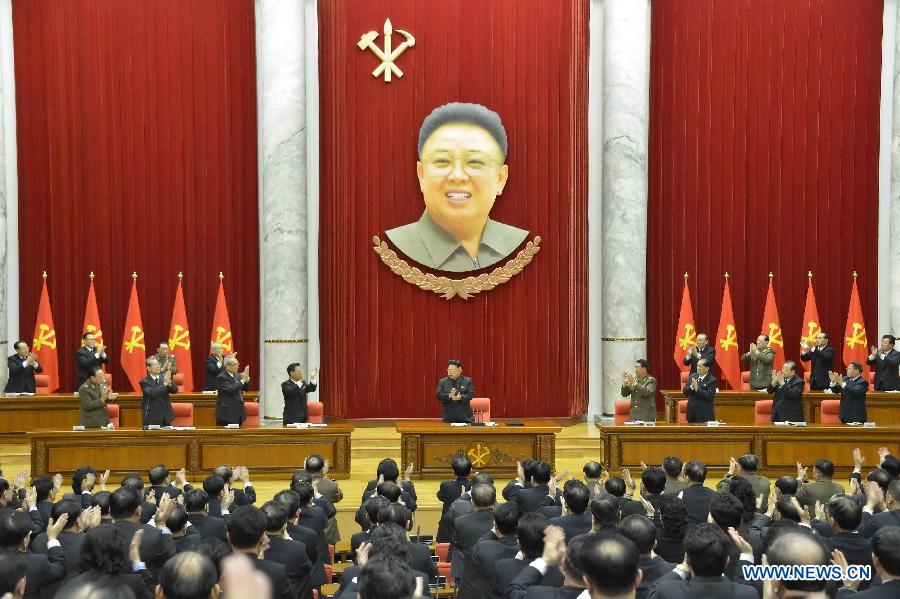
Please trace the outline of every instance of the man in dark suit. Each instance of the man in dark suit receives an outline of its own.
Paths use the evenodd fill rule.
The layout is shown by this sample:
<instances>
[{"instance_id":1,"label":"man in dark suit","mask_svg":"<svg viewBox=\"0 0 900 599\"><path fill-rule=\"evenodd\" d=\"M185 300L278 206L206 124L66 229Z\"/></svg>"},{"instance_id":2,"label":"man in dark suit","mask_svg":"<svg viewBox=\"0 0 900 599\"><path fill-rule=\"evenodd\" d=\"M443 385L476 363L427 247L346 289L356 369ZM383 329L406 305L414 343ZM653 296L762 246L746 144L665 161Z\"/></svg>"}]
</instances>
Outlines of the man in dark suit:
<instances>
[{"instance_id":1,"label":"man in dark suit","mask_svg":"<svg viewBox=\"0 0 900 599\"><path fill-rule=\"evenodd\" d=\"M238 373L239 363L235 357L231 356L224 357L225 371L219 374L217 381L216 426L224 426L230 424L241 424L247 418L243 400L243 391L249 390L249 366L245 367L244 372Z\"/></svg>"},{"instance_id":2,"label":"man in dark suit","mask_svg":"<svg viewBox=\"0 0 900 599\"><path fill-rule=\"evenodd\" d=\"M219 343L213 341L210 346L210 353L205 362L205 376L204 391L215 391L217 388L217 380L220 374L225 371L224 358L225 358L223 346Z\"/></svg>"},{"instance_id":3,"label":"man in dark suit","mask_svg":"<svg viewBox=\"0 0 900 599\"><path fill-rule=\"evenodd\" d=\"M517 525L516 532L517 543L520 553L513 557L499 560L496 564L493 585L495 594L504 596L508 585L533 561L541 557L544 546L544 532L550 525L549 520L543 515L539 513L521 514ZM560 587L563 583L563 578L558 568L554 567L548 569L546 573L536 584L546 586Z\"/></svg>"},{"instance_id":4,"label":"man in dark suit","mask_svg":"<svg viewBox=\"0 0 900 599\"><path fill-rule=\"evenodd\" d=\"M895 350L896 337L892 335L884 335L881 339L881 346L879 351L872 345L870 354L867 360L867 364L874 367L875 375L875 383L874 387L876 391L900 391L900 351Z\"/></svg>"},{"instance_id":5,"label":"man in dark suit","mask_svg":"<svg viewBox=\"0 0 900 599\"><path fill-rule=\"evenodd\" d=\"M686 356L683 360L683 364L691 367L690 374L694 374L698 372L697 368L698 362L702 359L707 360L707 364L710 366L714 363L716 354L715 347L708 344L708 334L701 333L696 336L696 345L689 349Z\"/></svg>"},{"instance_id":6,"label":"man in dark suit","mask_svg":"<svg viewBox=\"0 0 900 599\"><path fill-rule=\"evenodd\" d=\"M317 387L317 369L313 369L310 373L310 382L303 381L303 373L299 363L292 363L286 368L289 378L280 384L284 400L283 417L283 425L308 422L307 403L307 394L315 391Z\"/></svg>"},{"instance_id":7,"label":"man in dark suit","mask_svg":"<svg viewBox=\"0 0 900 599\"><path fill-rule=\"evenodd\" d=\"M282 504L288 512L287 532L291 539L302 543L306 548L307 556L311 566L311 584L314 589L327 582L324 566L324 557L319 555L318 546L319 537L314 531L299 524L300 496L292 490L285 490L275 494L273 500Z\"/></svg>"},{"instance_id":8,"label":"man in dark suit","mask_svg":"<svg viewBox=\"0 0 900 599\"><path fill-rule=\"evenodd\" d=\"M691 374L687 383L683 389L683 393L688 396L687 413L687 423L703 423L715 420L714 401L717 390L717 380L711 372L711 362L704 358L700 358L696 366L696 373Z\"/></svg>"},{"instance_id":9,"label":"man in dark suit","mask_svg":"<svg viewBox=\"0 0 900 599\"><path fill-rule=\"evenodd\" d=\"M309 561L305 545L299 541L287 538L288 510L284 505L277 501L269 501L262 505L261 509L266 518L266 533L269 539L269 546L265 551L263 559L282 564L286 570L286 574L292 585L296 596L300 599L311 599L312 595L311 574L312 565Z\"/></svg>"},{"instance_id":10,"label":"man in dark suit","mask_svg":"<svg viewBox=\"0 0 900 599\"><path fill-rule=\"evenodd\" d=\"M829 345L829 335L821 331L817 336L815 345L811 347L805 339L801 342L801 360L805 362L811 362L812 366L810 377L810 390L826 390L829 386L829 372L834 368L834 363L835 349Z\"/></svg>"},{"instance_id":11,"label":"man in dark suit","mask_svg":"<svg viewBox=\"0 0 900 599\"><path fill-rule=\"evenodd\" d=\"M105 346L102 342L98 344L96 341L93 333L85 332L82 337L84 345L75 352L75 356L77 364L76 390L80 388L85 381L92 376L94 369L99 368L104 364L109 364L109 358L105 351Z\"/></svg>"},{"instance_id":12,"label":"man in dark suit","mask_svg":"<svg viewBox=\"0 0 900 599\"><path fill-rule=\"evenodd\" d=\"M157 574L167 560L175 554L175 548L171 534L163 534L162 530L165 526L166 521L177 503L172 498L161 498L159 505L154 515L155 527L148 524L141 524L140 520L141 510L141 498L139 493L127 487L121 487L110 495L110 512L115 526L125 538L126 544L130 543L135 533L139 530L143 530L144 534L140 548L141 559L153 573Z\"/></svg>"},{"instance_id":13,"label":"man in dark suit","mask_svg":"<svg viewBox=\"0 0 900 599\"><path fill-rule=\"evenodd\" d=\"M523 512L536 512L540 507L560 504L560 497L556 485L556 479L551 476L552 466L546 462L537 462L532 469L531 488L522 488L515 496L514 501L518 503Z\"/></svg>"},{"instance_id":14,"label":"man in dark suit","mask_svg":"<svg viewBox=\"0 0 900 599\"><path fill-rule=\"evenodd\" d=\"M260 509L248 504L235 509L228 523L228 539L230 544L235 552L244 554L251 559L256 569L264 573L271 583L271 597L275 599L296 599L297 595L289 580L285 566L279 563L260 558L269 540L266 534L266 517Z\"/></svg>"},{"instance_id":15,"label":"man in dark suit","mask_svg":"<svg viewBox=\"0 0 900 599\"><path fill-rule=\"evenodd\" d=\"M330 563L329 545L328 540L324 532L327 525L327 517L323 509L315 505L314 500L314 491L311 485L307 483L298 483L291 488L300 497L300 506L298 516L298 523L302 526L312 530L316 533L318 540L318 552L324 563Z\"/></svg>"},{"instance_id":16,"label":"man in dark suit","mask_svg":"<svg viewBox=\"0 0 900 599\"><path fill-rule=\"evenodd\" d=\"M453 359L448 361L447 376L441 379L437 386L436 397L443 407L443 422L472 422L473 415L470 403L474 396L474 386L471 378L462 375L462 365L461 361Z\"/></svg>"},{"instance_id":17,"label":"man in dark suit","mask_svg":"<svg viewBox=\"0 0 900 599\"><path fill-rule=\"evenodd\" d=\"M831 564L831 557L826 546L815 534L800 526L788 526L782 530L768 546L765 553L769 566L827 566ZM773 580L767 583L766 597L791 597L826 596L824 592L829 582L826 578L819 580ZM755 588L761 590L759 583L754 583Z\"/></svg>"},{"instance_id":18,"label":"man in dark suit","mask_svg":"<svg viewBox=\"0 0 900 599\"><path fill-rule=\"evenodd\" d=\"M580 534L590 532L592 525L592 518L591 513L587 511L590 499L590 491L580 480L570 480L564 485L563 498L568 514L550 519L550 523L563 529L566 539L570 540Z\"/></svg>"},{"instance_id":19,"label":"man in dark suit","mask_svg":"<svg viewBox=\"0 0 900 599\"><path fill-rule=\"evenodd\" d=\"M67 520L65 527L58 535L57 539L64 552L66 573L65 578L73 577L80 572L80 552L85 536L80 533L80 525L78 520L82 512L81 507L76 501L65 500L54 504L51 516L55 523L59 521L63 514L66 514ZM36 553L48 555L51 540L47 531L32 537L31 550ZM98 516L96 520L89 522L89 526L100 524ZM45 593L46 596L52 596L52 593Z\"/></svg>"},{"instance_id":20,"label":"man in dark suit","mask_svg":"<svg viewBox=\"0 0 900 599\"><path fill-rule=\"evenodd\" d=\"M586 592L584 580L585 573L582 562L586 545L596 535L580 535L566 543L562 529L550 525L545 531L542 554L539 558L531 561L526 565L506 588L505 599L574 599ZM562 586L543 582L557 567L563 576Z\"/></svg>"},{"instance_id":21,"label":"man in dark suit","mask_svg":"<svg viewBox=\"0 0 900 599\"><path fill-rule=\"evenodd\" d=\"M29 536L31 523L28 514L18 511L0 519L0 539L5 548L24 554L27 561L25 577L26 581L25 598L42 598L47 589L66 576L65 553L59 542L58 537L67 523L67 517L63 517L47 529L47 551L46 555L28 551Z\"/></svg>"},{"instance_id":22,"label":"man in dark suit","mask_svg":"<svg viewBox=\"0 0 900 599\"><path fill-rule=\"evenodd\" d=\"M170 371L161 374L161 367L158 359L150 358L147 362L148 376L140 380L140 385L143 395L142 412L142 426L146 427L150 425L169 426L174 420L174 412L171 404L170 393L178 393L178 389L172 380L172 375Z\"/></svg>"},{"instance_id":23,"label":"man in dark suit","mask_svg":"<svg viewBox=\"0 0 900 599\"><path fill-rule=\"evenodd\" d=\"M766 389L769 394L774 394L771 412L771 422L805 422L803 411L802 395L804 387L804 381L796 375L796 363L790 359L783 364L782 370L773 373L772 380Z\"/></svg>"},{"instance_id":24,"label":"man in dark suit","mask_svg":"<svg viewBox=\"0 0 900 599\"><path fill-rule=\"evenodd\" d=\"M484 537L476 543L472 551L471 568L465 570L463 577L463 584L459 592L460 599L472 598L501 599L504 594L496 592L493 583L496 577L496 563L500 560L514 557L518 552L516 533L517 524L522 512L516 504L509 502L496 507L494 511L494 519L493 538Z\"/></svg>"},{"instance_id":25,"label":"man in dark suit","mask_svg":"<svg viewBox=\"0 0 900 599\"><path fill-rule=\"evenodd\" d=\"M825 540L830 552L840 549L848 564L873 566L872 557L872 544L870 540L864 537L857 532L862 520L862 507L853 499L845 495L836 495L829 500L825 507L826 522L830 527L834 534ZM869 584L863 584L860 588L867 588Z\"/></svg>"},{"instance_id":26,"label":"man in dark suit","mask_svg":"<svg viewBox=\"0 0 900 599\"><path fill-rule=\"evenodd\" d=\"M496 491L494 487L486 484L475 484L471 490L473 512L460 516L454 521L455 529L452 542L455 552L452 559L452 575L457 578L462 578L465 572L471 568L472 551L476 543L491 530L494 524L494 510L496 502Z\"/></svg>"},{"instance_id":27,"label":"man in dark suit","mask_svg":"<svg viewBox=\"0 0 900 599\"><path fill-rule=\"evenodd\" d=\"M8 358L8 381L5 388L5 393L36 393L36 388L34 375L43 371L37 360L37 356L31 352L27 342L17 340L14 344L15 353Z\"/></svg>"},{"instance_id":28,"label":"man in dark suit","mask_svg":"<svg viewBox=\"0 0 900 599\"><path fill-rule=\"evenodd\" d=\"M867 500L866 506L863 508L862 519L859 529L860 534L871 539L874 533L884 527L893 526L900 527L900 478L890 483L887 493L883 495L885 509L878 513L873 513L882 500L882 492L877 485L869 484L865 485Z\"/></svg>"},{"instance_id":29,"label":"man in dark suit","mask_svg":"<svg viewBox=\"0 0 900 599\"><path fill-rule=\"evenodd\" d=\"M701 461L693 460L684 465L684 473L689 482L688 486L679 493L685 505L689 521L693 523L702 523L707 521L710 501L716 495L715 491L704 486L705 479L707 475L707 467Z\"/></svg>"},{"instance_id":30,"label":"man in dark suit","mask_svg":"<svg viewBox=\"0 0 900 599\"><path fill-rule=\"evenodd\" d=\"M442 543L450 541L452 532L452 523L447 521L447 514L452 503L471 488L471 482L468 478L472 468L471 460L466 455L456 455L450 463L456 479L442 481L436 496L442 503L442 511L437 532L436 541Z\"/></svg>"},{"instance_id":31,"label":"man in dark suit","mask_svg":"<svg viewBox=\"0 0 900 599\"><path fill-rule=\"evenodd\" d=\"M227 527L225 521L221 518L214 518L209 515L209 496L205 491L199 490L191 490L185 494L185 507L188 516L188 520L197 531L200 536L205 538L210 537L219 539L227 543Z\"/></svg>"},{"instance_id":32,"label":"man in dark suit","mask_svg":"<svg viewBox=\"0 0 900 599\"><path fill-rule=\"evenodd\" d=\"M866 396L869 385L868 381L861 376L862 366L857 362L851 362L847 367L846 376L842 377L839 373L829 371L829 377L831 381L830 389L833 393L841 395L839 415L842 423L861 422L867 421Z\"/></svg>"},{"instance_id":33,"label":"man in dark suit","mask_svg":"<svg viewBox=\"0 0 900 599\"><path fill-rule=\"evenodd\" d=\"M633 542L639 554L639 566L642 576L636 592L636 599L644 599L648 593L651 586L661 577L674 569L676 565L666 561L661 557L653 554L653 550L656 544L657 529L651 520L645 516L633 514L624 518L618 525L618 533Z\"/></svg>"},{"instance_id":34,"label":"man in dark suit","mask_svg":"<svg viewBox=\"0 0 900 599\"><path fill-rule=\"evenodd\" d=\"M226 465L222 465L214 469L213 474L222 478L224 482L234 494L234 506L250 505L255 503L257 498L256 492L251 483L249 470L243 466L237 466L233 468Z\"/></svg>"},{"instance_id":35,"label":"man in dark suit","mask_svg":"<svg viewBox=\"0 0 900 599\"><path fill-rule=\"evenodd\" d=\"M875 533L872 539L872 554L875 572L882 581L882 585L872 586L867 590L857 593L852 591L858 586L858 581L845 580L842 588L838 590L837 597L841 599L894 599L900 595L900 527L894 526L882 529Z\"/></svg>"}]
</instances>

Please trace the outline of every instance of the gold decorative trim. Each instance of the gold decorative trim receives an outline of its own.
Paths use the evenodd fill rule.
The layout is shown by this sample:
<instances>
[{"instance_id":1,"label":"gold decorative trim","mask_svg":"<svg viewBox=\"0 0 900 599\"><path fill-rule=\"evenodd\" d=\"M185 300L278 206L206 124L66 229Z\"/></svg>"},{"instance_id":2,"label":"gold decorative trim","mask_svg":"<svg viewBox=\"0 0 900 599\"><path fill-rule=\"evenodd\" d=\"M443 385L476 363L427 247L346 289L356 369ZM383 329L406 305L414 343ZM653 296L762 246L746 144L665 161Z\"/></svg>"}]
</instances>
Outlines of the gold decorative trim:
<instances>
[{"instance_id":1,"label":"gold decorative trim","mask_svg":"<svg viewBox=\"0 0 900 599\"><path fill-rule=\"evenodd\" d=\"M618 342L628 342L645 341L647 337L601 337L601 341Z\"/></svg>"},{"instance_id":2,"label":"gold decorative trim","mask_svg":"<svg viewBox=\"0 0 900 599\"><path fill-rule=\"evenodd\" d=\"M263 343L308 343L309 340L306 338L301 339L265 339Z\"/></svg>"},{"instance_id":3,"label":"gold decorative trim","mask_svg":"<svg viewBox=\"0 0 900 599\"><path fill-rule=\"evenodd\" d=\"M458 295L461 299L468 299L483 291L490 290L508 281L523 270L540 250L541 237L537 236L524 247L512 260L488 273L462 279L454 279L425 273L418 268L411 266L384 242L378 236L373 237L374 250L391 270L408 282L424 290L440 294L447 301Z\"/></svg>"}]
</instances>

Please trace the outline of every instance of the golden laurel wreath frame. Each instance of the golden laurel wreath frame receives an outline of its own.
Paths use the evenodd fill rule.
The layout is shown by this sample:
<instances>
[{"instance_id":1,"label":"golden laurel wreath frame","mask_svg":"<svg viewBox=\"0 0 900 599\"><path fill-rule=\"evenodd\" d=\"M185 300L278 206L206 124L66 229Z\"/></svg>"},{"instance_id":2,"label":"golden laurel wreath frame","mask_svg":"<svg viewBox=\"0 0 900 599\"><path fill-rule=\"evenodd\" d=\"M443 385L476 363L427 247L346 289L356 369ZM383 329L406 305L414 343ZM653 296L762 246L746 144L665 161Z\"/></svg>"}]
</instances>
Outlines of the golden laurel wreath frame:
<instances>
[{"instance_id":1,"label":"golden laurel wreath frame","mask_svg":"<svg viewBox=\"0 0 900 599\"><path fill-rule=\"evenodd\" d=\"M427 291L432 291L449 300L457 296L466 300L483 291L490 290L508 281L523 270L540 250L541 237L537 236L524 247L512 260L488 273L462 279L454 279L425 273L418 268L411 266L383 241L377 236L373 237L374 250L388 267L407 282Z\"/></svg>"}]
</instances>

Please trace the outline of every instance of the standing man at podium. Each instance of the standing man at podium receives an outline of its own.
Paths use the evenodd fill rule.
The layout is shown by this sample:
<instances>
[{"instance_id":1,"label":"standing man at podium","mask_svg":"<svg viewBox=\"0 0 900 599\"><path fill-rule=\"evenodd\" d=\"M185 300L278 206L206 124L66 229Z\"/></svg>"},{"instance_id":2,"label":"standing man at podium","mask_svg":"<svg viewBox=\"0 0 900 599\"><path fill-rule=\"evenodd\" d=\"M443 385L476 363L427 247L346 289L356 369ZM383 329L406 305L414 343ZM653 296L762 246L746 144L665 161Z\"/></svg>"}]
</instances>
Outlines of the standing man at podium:
<instances>
[{"instance_id":1,"label":"standing man at podium","mask_svg":"<svg viewBox=\"0 0 900 599\"><path fill-rule=\"evenodd\" d=\"M97 345L94 334L86 331L83 335L84 347L79 348L75 353L77 368L76 389L79 389L88 379L92 377L95 369L105 364L109 365L109 358L105 350L105 345L101 344Z\"/></svg>"},{"instance_id":2,"label":"standing man at podium","mask_svg":"<svg viewBox=\"0 0 900 599\"><path fill-rule=\"evenodd\" d=\"M167 369L163 374L160 362L155 356L146 360L148 376L139 381L143 396L142 411L142 426L156 425L161 426L168 426L173 423L175 418L173 408L171 403L170 394L177 393L178 389L172 380L172 373Z\"/></svg>"},{"instance_id":3,"label":"standing man at podium","mask_svg":"<svg viewBox=\"0 0 900 599\"><path fill-rule=\"evenodd\" d=\"M690 375L689 380L682 392L689 397L687 405L687 423L703 423L715 420L714 407L714 401L717 390L717 380L710 371L711 365L707 359L702 358L697 361L697 372Z\"/></svg>"},{"instance_id":4,"label":"standing man at podium","mask_svg":"<svg viewBox=\"0 0 900 599\"><path fill-rule=\"evenodd\" d=\"M470 403L474 395L474 388L471 378L462 375L462 366L461 361L452 358L448 363L447 372L448 376L439 381L436 392L437 399L443 406L443 421L453 423L472 423L473 415Z\"/></svg>"},{"instance_id":5,"label":"standing man at podium","mask_svg":"<svg viewBox=\"0 0 900 599\"><path fill-rule=\"evenodd\" d=\"M712 365L715 361L716 352L715 347L708 344L708 334L701 333L696 336L696 345L690 348L683 360L683 364L691 367L690 374L696 374L699 360L703 359L707 360L708 364Z\"/></svg>"},{"instance_id":6,"label":"standing man at podium","mask_svg":"<svg viewBox=\"0 0 900 599\"><path fill-rule=\"evenodd\" d=\"M816 338L816 344L810 347L808 342L804 339L801 343L801 348L803 352L800 359L805 362L810 361L812 366L810 377L810 390L823 390L828 389L830 385L829 381L830 377L829 373L833 370L834 364L835 349L829 345L829 337L825 332L820 332Z\"/></svg>"}]
</instances>

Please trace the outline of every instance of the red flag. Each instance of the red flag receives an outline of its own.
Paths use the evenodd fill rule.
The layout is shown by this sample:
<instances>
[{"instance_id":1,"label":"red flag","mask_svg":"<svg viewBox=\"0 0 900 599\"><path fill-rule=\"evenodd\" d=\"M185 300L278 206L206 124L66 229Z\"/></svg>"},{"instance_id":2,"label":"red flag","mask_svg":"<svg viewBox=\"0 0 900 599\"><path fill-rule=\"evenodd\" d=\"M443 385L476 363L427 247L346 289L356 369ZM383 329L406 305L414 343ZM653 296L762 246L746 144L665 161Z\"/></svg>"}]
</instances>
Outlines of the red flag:
<instances>
[{"instance_id":1,"label":"red flag","mask_svg":"<svg viewBox=\"0 0 900 599\"><path fill-rule=\"evenodd\" d=\"M817 309L816 301L812 284L812 271L808 272L808 286L801 333L801 340L806 342L811 347L815 346L818 334L821 332L821 326ZM798 362L799 366L803 362Z\"/></svg>"},{"instance_id":2,"label":"red flag","mask_svg":"<svg viewBox=\"0 0 900 599\"><path fill-rule=\"evenodd\" d=\"M122 368L131 384L134 391L140 391L139 381L146 375L146 359L145 342L136 281L137 275L133 273L133 283L125 323L122 346L120 357Z\"/></svg>"},{"instance_id":3,"label":"red flag","mask_svg":"<svg viewBox=\"0 0 900 599\"><path fill-rule=\"evenodd\" d=\"M43 284L33 339L32 350L43 369L43 374L49 376L49 383L48 392L52 393L59 388L58 360L57 341L50 303L47 282L47 273L43 272Z\"/></svg>"},{"instance_id":4,"label":"red flag","mask_svg":"<svg viewBox=\"0 0 900 599\"><path fill-rule=\"evenodd\" d=\"M183 392L193 392L193 378L190 348L190 335L183 295L182 286L183 274L179 273L179 282L176 292L169 338L169 351L176 359L180 372L184 374L184 383L182 387Z\"/></svg>"},{"instance_id":5,"label":"red flag","mask_svg":"<svg viewBox=\"0 0 900 599\"><path fill-rule=\"evenodd\" d=\"M220 280L215 311L213 320L211 338L211 343L218 343L222 345L227 355L235 352L233 339L227 307L224 289L223 275L220 271L219 276Z\"/></svg>"},{"instance_id":6,"label":"red flag","mask_svg":"<svg viewBox=\"0 0 900 599\"><path fill-rule=\"evenodd\" d=\"M843 359L846 366L855 361L862 365L864 374L869 370L866 361L868 354L868 345L861 304L856 283L857 274L854 270L850 301L844 335Z\"/></svg>"},{"instance_id":7,"label":"red flag","mask_svg":"<svg viewBox=\"0 0 900 599\"><path fill-rule=\"evenodd\" d=\"M86 305L84 321L81 331L83 333L89 332L94 334L96 345L104 345L102 328L100 322L99 311L94 288L94 273L90 272L90 283ZM106 372L106 365L102 365L104 372ZM85 342L82 338L82 346Z\"/></svg>"},{"instance_id":8,"label":"red flag","mask_svg":"<svg viewBox=\"0 0 900 599\"><path fill-rule=\"evenodd\" d=\"M722 309L717 334L716 360L722 371L724 380L728 381L731 390L740 390L741 386L738 340L733 313L731 296L728 281L729 274L725 273Z\"/></svg>"},{"instance_id":9,"label":"red flag","mask_svg":"<svg viewBox=\"0 0 900 599\"><path fill-rule=\"evenodd\" d=\"M683 360L688 350L696 345L697 330L695 326L688 284L688 273L685 273L684 278L685 278L678 324L676 330L673 356L676 364L681 372L687 372L691 369L689 365L684 365Z\"/></svg>"},{"instance_id":10,"label":"red flag","mask_svg":"<svg viewBox=\"0 0 900 599\"><path fill-rule=\"evenodd\" d=\"M775 351L775 355L773 367L774 370L780 370L784 362L784 345L782 335L782 331L775 296L773 284L773 275L769 272L769 284L764 311L763 321L761 327L761 333L769 336L769 346Z\"/></svg>"}]
</instances>

